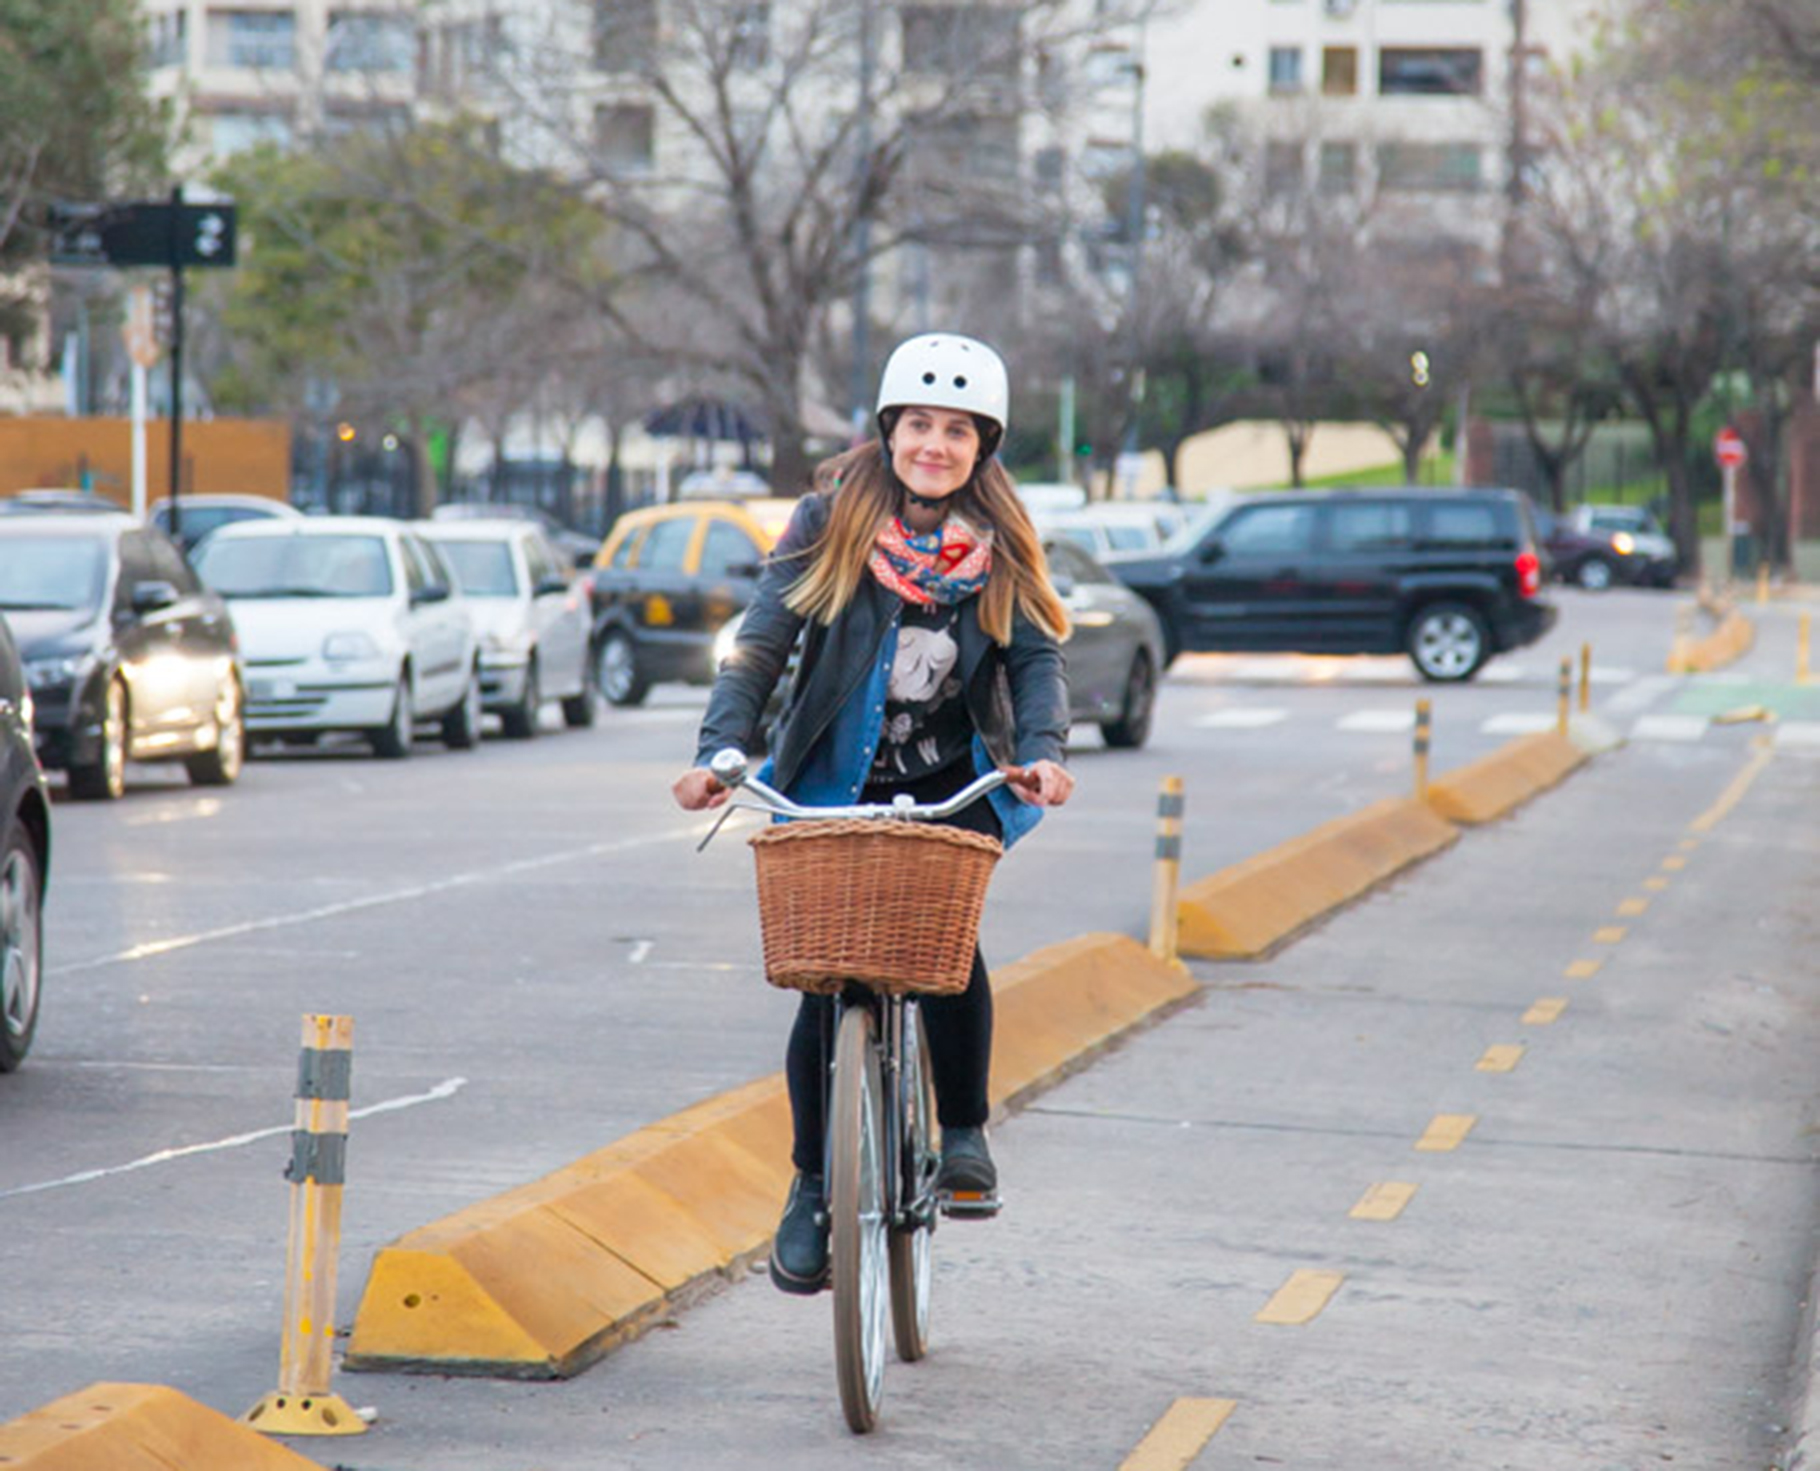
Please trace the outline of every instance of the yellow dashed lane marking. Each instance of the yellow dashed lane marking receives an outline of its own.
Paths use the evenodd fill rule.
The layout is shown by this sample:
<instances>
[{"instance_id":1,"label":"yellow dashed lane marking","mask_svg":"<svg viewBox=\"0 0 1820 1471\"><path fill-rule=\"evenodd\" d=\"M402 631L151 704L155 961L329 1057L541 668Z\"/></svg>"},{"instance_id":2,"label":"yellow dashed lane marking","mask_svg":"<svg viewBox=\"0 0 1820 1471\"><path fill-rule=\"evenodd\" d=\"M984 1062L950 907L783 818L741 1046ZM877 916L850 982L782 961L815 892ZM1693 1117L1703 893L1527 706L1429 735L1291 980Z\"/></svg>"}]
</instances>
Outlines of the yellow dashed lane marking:
<instances>
[{"instance_id":1,"label":"yellow dashed lane marking","mask_svg":"<svg viewBox=\"0 0 1820 1471\"><path fill-rule=\"evenodd\" d=\"M1595 943L1608 944L1615 944L1621 942L1627 934L1627 926L1605 926L1595 930L1592 937Z\"/></svg>"},{"instance_id":2,"label":"yellow dashed lane marking","mask_svg":"<svg viewBox=\"0 0 1820 1471\"><path fill-rule=\"evenodd\" d=\"M1602 965L1602 961L1597 959L1578 959L1571 963L1564 972L1565 976L1570 979L1586 979L1595 975Z\"/></svg>"},{"instance_id":3,"label":"yellow dashed lane marking","mask_svg":"<svg viewBox=\"0 0 1820 1471\"><path fill-rule=\"evenodd\" d=\"M1671 880L1663 876L1657 875L1643 880L1643 888L1653 891L1659 892L1668 888Z\"/></svg>"},{"instance_id":4,"label":"yellow dashed lane marking","mask_svg":"<svg viewBox=\"0 0 1820 1471\"><path fill-rule=\"evenodd\" d=\"M1414 1145L1415 1150L1427 1152L1444 1152L1454 1150L1466 1138L1477 1121L1477 1116L1468 1114L1439 1114L1432 1119L1427 1129Z\"/></svg>"},{"instance_id":5,"label":"yellow dashed lane marking","mask_svg":"<svg viewBox=\"0 0 1820 1471\"><path fill-rule=\"evenodd\" d=\"M1523 1023L1529 1025L1548 1025L1558 1020L1568 1005L1567 998L1540 998L1525 1013L1522 1018Z\"/></svg>"},{"instance_id":6,"label":"yellow dashed lane marking","mask_svg":"<svg viewBox=\"0 0 1820 1471\"><path fill-rule=\"evenodd\" d=\"M1767 745L1760 748L1746 766L1733 780L1712 807L1698 817L1690 826L1691 833L1702 834L1708 832L1729 814L1741 800L1773 755L1773 748ZM1697 838L1682 839L1681 847L1686 850L1698 842Z\"/></svg>"},{"instance_id":7,"label":"yellow dashed lane marking","mask_svg":"<svg viewBox=\"0 0 1820 1471\"><path fill-rule=\"evenodd\" d=\"M1196 1457L1235 1409L1236 1402L1229 1399L1201 1398L1182 1398L1176 1400L1120 1465L1120 1471L1183 1471Z\"/></svg>"},{"instance_id":8,"label":"yellow dashed lane marking","mask_svg":"<svg viewBox=\"0 0 1820 1471\"><path fill-rule=\"evenodd\" d=\"M1617 906L1616 914L1622 917L1633 917L1641 915L1646 912L1650 905L1650 899L1643 897L1628 897Z\"/></svg>"},{"instance_id":9,"label":"yellow dashed lane marking","mask_svg":"<svg viewBox=\"0 0 1820 1471\"><path fill-rule=\"evenodd\" d=\"M1698 848L1701 839L1690 837L1681 840L1678 845L1679 849L1685 852L1691 852Z\"/></svg>"},{"instance_id":10,"label":"yellow dashed lane marking","mask_svg":"<svg viewBox=\"0 0 1820 1471\"><path fill-rule=\"evenodd\" d=\"M1487 1047L1475 1066L1477 1071L1490 1072L1513 1072L1524 1055L1525 1047L1519 1044L1495 1044Z\"/></svg>"},{"instance_id":11,"label":"yellow dashed lane marking","mask_svg":"<svg viewBox=\"0 0 1820 1471\"><path fill-rule=\"evenodd\" d=\"M1295 1272L1254 1317L1254 1321L1264 1324L1285 1325L1302 1325L1310 1321L1323 1310L1344 1281L1344 1274L1327 1270L1303 1269Z\"/></svg>"},{"instance_id":12,"label":"yellow dashed lane marking","mask_svg":"<svg viewBox=\"0 0 1820 1471\"><path fill-rule=\"evenodd\" d=\"M1663 859L1660 867L1665 870L1676 871L1684 869L1687 864L1687 859L1683 856L1672 855Z\"/></svg>"},{"instance_id":13,"label":"yellow dashed lane marking","mask_svg":"<svg viewBox=\"0 0 1820 1471\"><path fill-rule=\"evenodd\" d=\"M1416 1193L1418 1185L1406 1182L1379 1182L1371 1185L1349 1213L1350 1218L1373 1221L1390 1221L1398 1217Z\"/></svg>"}]
</instances>

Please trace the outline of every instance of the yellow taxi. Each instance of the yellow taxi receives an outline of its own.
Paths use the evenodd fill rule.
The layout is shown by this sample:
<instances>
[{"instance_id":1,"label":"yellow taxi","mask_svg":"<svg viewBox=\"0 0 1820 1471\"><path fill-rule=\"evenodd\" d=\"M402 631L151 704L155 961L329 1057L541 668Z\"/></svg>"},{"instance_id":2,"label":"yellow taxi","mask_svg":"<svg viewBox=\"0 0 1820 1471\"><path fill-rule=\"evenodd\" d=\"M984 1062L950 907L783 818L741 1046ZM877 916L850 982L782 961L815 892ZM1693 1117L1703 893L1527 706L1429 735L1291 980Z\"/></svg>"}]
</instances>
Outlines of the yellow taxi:
<instances>
[{"instance_id":1,"label":"yellow taxi","mask_svg":"<svg viewBox=\"0 0 1820 1471\"><path fill-rule=\"evenodd\" d=\"M716 632L750 602L763 559L781 535L797 503L789 499L759 498L739 501L690 500L639 509L620 516L596 557L592 576L593 638L599 689L610 703L624 707L641 704L654 684L669 681L710 684L716 671L712 652Z\"/></svg>"}]
</instances>

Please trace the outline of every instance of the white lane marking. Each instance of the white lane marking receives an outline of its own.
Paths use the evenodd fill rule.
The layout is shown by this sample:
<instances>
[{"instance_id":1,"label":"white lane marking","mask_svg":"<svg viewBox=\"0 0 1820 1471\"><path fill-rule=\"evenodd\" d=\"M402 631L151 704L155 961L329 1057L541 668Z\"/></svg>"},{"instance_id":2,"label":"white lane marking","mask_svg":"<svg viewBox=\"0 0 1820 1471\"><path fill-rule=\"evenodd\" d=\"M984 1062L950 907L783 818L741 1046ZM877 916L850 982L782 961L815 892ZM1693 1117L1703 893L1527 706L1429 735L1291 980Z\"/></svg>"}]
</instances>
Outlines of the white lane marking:
<instances>
[{"instance_id":1,"label":"white lane marking","mask_svg":"<svg viewBox=\"0 0 1820 1471\"><path fill-rule=\"evenodd\" d=\"M1612 713L1627 713L1647 707L1669 689L1677 685L1679 681L1678 677L1662 674L1641 677L1612 696L1606 703L1607 710Z\"/></svg>"},{"instance_id":2,"label":"white lane marking","mask_svg":"<svg viewBox=\"0 0 1820 1471\"><path fill-rule=\"evenodd\" d=\"M1631 728L1631 739L1689 742L1701 740L1708 728L1707 717L1682 715L1654 715L1639 717Z\"/></svg>"},{"instance_id":3,"label":"white lane marking","mask_svg":"<svg viewBox=\"0 0 1820 1471\"><path fill-rule=\"evenodd\" d=\"M1216 711L1199 717L1194 721L1195 726L1202 728L1227 729L1257 729L1280 723L1287 719L1288 711L1281 709L1259 708L1236 708Z\"/></svg>"},{"instance_id":4,"label":"white lane marking","mask_svg":"<svg viewBox=\"0 0 1820 1471\"><path fill-rule=\"evenodd\" d=\"M706 829L698 825L614 841L516 861L497 867L453 875L442 880L296 912L277 915L163 940L145 942L114 953L45 970L46 976L60 976L160 956L213 941L234 938L417 899L501 877L662 842L698 836Z\"/></svg>"},{"instance_id":5,"label":"white lane marking","mask_svg":"<svg viewBox=\"0 0 1820 1471\"><path fill-rule=\"evenodd\" d=\"M653 942L649 940L639 940L634 942L628 956L628 962L632 964L642 963L652 950Z\"/></svg>"},{"instance_id":6,"label":"white lane marking","mask_svg":"<svg viewBox=\"0 0 1820 1471\"><path fill-rule=\"evenodd\" d=\"M1336 724L1336 729L1344 731L1369 732L1394 732L1410 730L1415 719L1413 709L1359 710L1342 718Z\"/></svg>"},{"instance_id":7,"label":"white lane marking","mask_svg":"<svg viewBox=\"0 0 1820 1471\"><path fill-rule=\"evenodd\" d=\"M1513 734L1526 734L1555 728L1558 723L1557 717L1546 713L1526 712L1509 712L1488 718L1479 727L1481 733L1490 735Z\"/></svg>"},{"instance_id":8,"label":"white lane marking","mask_svg":"<svg viewBox=\"0 0 1820 1471\"><path fill-rule=\"evenodd\" d=\"M268 1138L291 1134L293 1124L283 1124L203 1143L162 1150L126 1163L83 1171L57 1179L0 1190L0 1200L87 1183L196 1155L239 1147ZM450 1098L467 1083L465 1078L449 1078L424 1093L391 1099L349 1112L350 1121Z\"/></svg>"},{"instance_id":9,"label":"white lane marking","mask_svg":"<svg viewBox=\"0 0 1820 1471\"><path fill-rule=\"evenodd\" d=\"M1820 746L1820 722L1808 722L1792 721L1779 724L1775 729L1775 742L1778 746L1785 745Z\"/></svg>"}]
</instances>

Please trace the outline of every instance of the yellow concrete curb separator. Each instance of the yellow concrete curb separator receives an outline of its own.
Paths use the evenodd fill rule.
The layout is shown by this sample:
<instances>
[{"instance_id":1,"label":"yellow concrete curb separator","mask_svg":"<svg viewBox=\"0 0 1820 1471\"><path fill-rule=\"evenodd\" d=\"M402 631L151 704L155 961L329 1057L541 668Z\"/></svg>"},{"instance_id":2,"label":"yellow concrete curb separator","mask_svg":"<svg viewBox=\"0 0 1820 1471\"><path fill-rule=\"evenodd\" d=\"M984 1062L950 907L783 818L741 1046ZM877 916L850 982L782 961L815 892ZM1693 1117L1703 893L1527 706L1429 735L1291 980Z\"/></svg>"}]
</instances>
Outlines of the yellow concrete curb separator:
<instances>
[{"instance_id":1,"label":"yellow concrete curb separator","mask_svg":"<svg viewBox=\"0 0 1820 1471\"><path fill-rule=\"evenodd\" d=\"M0 1427L0 1465L27 1471L203 1471L320 1471L318 1464L166 1386L101 1382L44 1405Z\"/></svg>"},{"instance_id":2,"label":"yellow concrete curb separator","mask_svg":"<svg viewBox=\"0 0 1820 1471\"><path fill-rule=\"evenodd\" d=\"M720 1275L733 1275L766 1247L789 1183L790 1122L781 1075L772 1075L672 1115L543 1178L409 1233L378 1252L357 1315L344 1367L533 1378L572 1376ZM1043 950L1001 970L995 981L998 1005L995 1102L1024 1094L1154 1011L1196 993L1196 983L1125 935L1091 935Z\"/></svg>"},{"instance_id":3,"label":"yellow concrete curb separator","mask_svg":"<svg viewBox=\"0 0 1820 1471\"><path fill-rule=\"evenodd\" d=\"M1179 897L1179 949L1188 956L1225 959L1255 957L1396 872L1456 842L1459 832L1428 806L1411 798L1392 798L1336 820L1184 888Z\"/></svg>"},{"instance_id":4,"label":"yellow concrete curb separator","mask_svg":"<svg viewBox=\"0 0 1820 1471\"><path fill-rule=\"evenodd\" d=\"M1523 737L1429 784L1426 795L1429 805L1444 818L1457 824L1476 825L1497 819L1540 792L1555 785L1588 759L1587 752L1570 739L1550 730Z\"/></svg>"}]
</instances>

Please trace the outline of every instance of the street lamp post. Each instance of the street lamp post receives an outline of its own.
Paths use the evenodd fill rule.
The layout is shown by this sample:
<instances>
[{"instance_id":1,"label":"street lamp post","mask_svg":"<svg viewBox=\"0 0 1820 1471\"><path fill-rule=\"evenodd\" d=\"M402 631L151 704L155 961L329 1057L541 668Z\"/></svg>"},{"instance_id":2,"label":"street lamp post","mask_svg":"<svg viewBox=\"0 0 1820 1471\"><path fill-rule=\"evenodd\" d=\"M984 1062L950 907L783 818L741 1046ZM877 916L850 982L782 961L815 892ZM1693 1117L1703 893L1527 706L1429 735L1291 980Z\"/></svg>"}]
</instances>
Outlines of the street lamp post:
<instances>
[{"instance_id":1,"label":"street lamp post","mask_svg":"<svg viewBox=\"0 0 1820 1471\"><path fill-rule=\"evenodd\" d=\"M1124 482L1127 492L1135 486L1140 445L1140 419L1144 395L1144 378L1141 349L1141 290L1146 208L1146 171L1143 118L1145 91L1145 24L1140 18L1129 70L1132 81L1132 163L1126 197L1128 262L1128 277L1126 317L1128 370L1126 389L1128 396L1127 425L1117 479Z\"/></svg>"}]
</instances>

